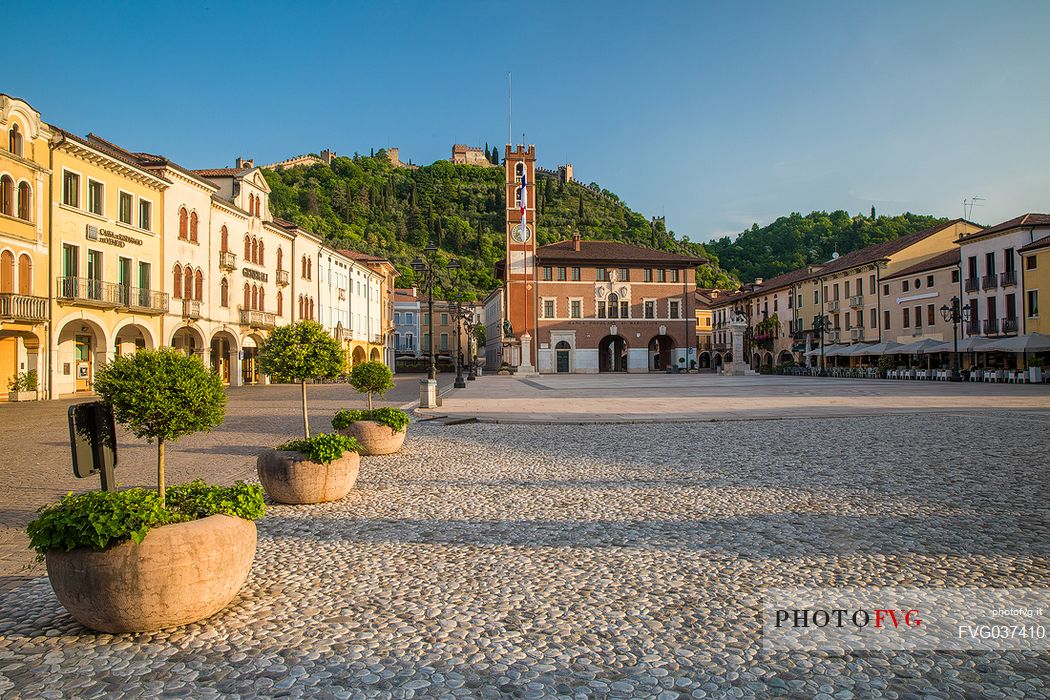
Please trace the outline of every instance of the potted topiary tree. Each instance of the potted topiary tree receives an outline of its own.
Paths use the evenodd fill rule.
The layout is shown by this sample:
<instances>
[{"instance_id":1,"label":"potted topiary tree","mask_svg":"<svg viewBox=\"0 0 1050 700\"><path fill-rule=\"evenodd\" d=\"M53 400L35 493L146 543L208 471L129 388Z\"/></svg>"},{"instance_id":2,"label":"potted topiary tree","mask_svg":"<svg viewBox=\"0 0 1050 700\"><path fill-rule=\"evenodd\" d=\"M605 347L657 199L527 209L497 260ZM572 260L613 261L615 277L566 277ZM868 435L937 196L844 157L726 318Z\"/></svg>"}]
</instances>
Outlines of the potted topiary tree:
<instances>
[{"instance_id":1,"label":"potted topiary tree","mask_svg":"<svg viewBox=\"0 0 1050 700\"><path fill-rule=\"evenodd\" d=\"M350 383L358 392L367 394L368 410L339 410L331 424L340 433L356 439L362 448L362 455L382 455L394 453L400 450L406 437L409 420L408 414L397 408L373 408L372 394L381 396L394 387L391 370L383 362L373 361L356 364L351 371Z\"/></svg>"},{"instance_id":2,"label":"potted topiary tree","mask_svg":"<svg viewBox=\"0 0 1050 700\"><path fill-rule=\"evenodd\" d=\"M358 443L340 435L320 434L311 439L308 419L306 382L310 379L334 378L340 376L346 366L345 355L339 343L317 322L303 321L275 329L262 345L260 360L262 371L280 381L296 381L301 384L304 439L291 442L261 453L257 460L258 475L263 487L273 500L283 503L298 504L315 503L342 499L356 481L359 466Z\"/></svg>"},{"instance_id":3,"label":"potted topiary tree","mask_svg":"<svg viewBox=\"0 0 1050 700\"><path fill-rule=\"evenodd\" d=\"M241 483L227 489L198 482L165 490L164 445L192 432L211 430L223 421L226 396L219 376L203 366L200 359L167 348L121 356L99 370L93 387L118 421L137 437L157 442L157 490L136 489L68 495L57 504L45 508L27 528L32 546L46 562L49 579L61 604L83 625L109 634L152 630L194 622L215 614L234 599L247 577L256 551L257 534L254 521L265 513L260 487Z\"/></svg>"}]
</instances>

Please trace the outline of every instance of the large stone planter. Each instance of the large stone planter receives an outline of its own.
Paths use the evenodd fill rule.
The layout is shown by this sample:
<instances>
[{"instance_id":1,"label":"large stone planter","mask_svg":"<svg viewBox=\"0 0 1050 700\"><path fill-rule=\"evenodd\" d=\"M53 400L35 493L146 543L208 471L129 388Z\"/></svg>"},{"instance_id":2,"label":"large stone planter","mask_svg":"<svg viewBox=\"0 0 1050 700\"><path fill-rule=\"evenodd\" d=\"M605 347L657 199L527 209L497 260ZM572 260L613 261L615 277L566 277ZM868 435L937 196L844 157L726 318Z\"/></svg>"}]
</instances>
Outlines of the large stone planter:
<instances>
[{"instance_id":1,"label":"large stone planter","mask_svg":"<svg viewBox=\"0 0 1050 700\"><path fill-rule=\"evenodd\" d=\"M259 479L268 495L276 502L288 504L311 504L338 500L343 498L355 484L359 473L360 457L356 452L347 452L340 458L328 464L321 464L310 461L299 452L270 450L259 455L257 462Z\"/></svg>"},{"instance_id":2,"label":"large stone planter","mask_svg":"<svg viewBox=\"0 0 1050 700\"><path fill-rule=\"evenodd\" d=\"M404 444L408 429L398 432L383 424L373 421L362 420L352 423L346 428L337 431L342 434L357 439L362 447L362 455L384 455L398 452Z\"/></svg>"},{"instance_id":3,"label":"large stone planter","mask_svg":"<svg viewBox=\"0 0 1050 700\"><path fill-rule=\"evenodd\" d=\"M149 531L142 543L124 542L101 551L79 549L68 552L52 551L45 556L49 580L61 604L78 622L92 629L109 633L143 632L182 625L208 618L226 607L236 596L248 576L256 552L257 534L255 522L224 515L214 515L199 520L160 527Z\"/></svg>"},{"instance_id":4,"label":"large stone planter","mask_svg":"<svg viewBox=\"0 0 1050 700\"><path fill-rule=\"evenodd\" d=\"M8 401L13 402L36 401L38 398L38 390L33 390L31 391L10 391L8 394Z\"/></svg>"}]
</instances>

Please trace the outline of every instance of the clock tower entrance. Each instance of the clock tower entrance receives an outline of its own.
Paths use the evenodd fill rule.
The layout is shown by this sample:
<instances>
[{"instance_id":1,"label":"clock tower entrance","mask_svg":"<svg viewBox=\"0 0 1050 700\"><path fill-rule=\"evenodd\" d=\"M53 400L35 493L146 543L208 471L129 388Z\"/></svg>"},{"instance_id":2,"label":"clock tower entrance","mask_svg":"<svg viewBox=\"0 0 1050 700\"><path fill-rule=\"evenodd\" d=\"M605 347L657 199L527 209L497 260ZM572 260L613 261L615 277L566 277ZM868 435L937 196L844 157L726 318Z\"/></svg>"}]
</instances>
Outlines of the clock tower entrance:
<instances>
[{"instance_id":1,"label":"clock tower entrance","mask_svg":"<svg viewBox=\"0 0 1050 700\"><path fill-rule=\"evenodd\" d=\"M505 179L506 211L505 318L510 324L512 333L520 342L520 352L517 364L520 372L531 373L535 371L536 351L534 345L537 327L536 250L535 145L512 147L509 143L505 148Z\"/></svg>"}]
</instances>

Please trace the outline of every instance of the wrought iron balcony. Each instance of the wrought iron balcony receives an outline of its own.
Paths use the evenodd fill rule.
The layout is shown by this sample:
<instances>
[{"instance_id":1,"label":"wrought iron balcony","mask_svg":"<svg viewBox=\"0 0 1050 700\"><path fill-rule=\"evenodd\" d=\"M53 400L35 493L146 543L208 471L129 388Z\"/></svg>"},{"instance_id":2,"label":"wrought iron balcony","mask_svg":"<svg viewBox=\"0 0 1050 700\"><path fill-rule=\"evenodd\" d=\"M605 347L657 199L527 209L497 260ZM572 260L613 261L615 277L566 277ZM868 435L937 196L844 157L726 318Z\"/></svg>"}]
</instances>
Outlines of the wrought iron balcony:
<instances>
[{"instance_id":1,"label":"wrought iron balcony","mask_svg":"<svg viewBox=\"0 0 1050 700\"><path fill-rule=\"evenodd\" d=\"M1017 275L1016 270L1008 270L1000 273L1000 286L1004 287L1011 286L1015 286L1017 283Z\"/></svg>"},{"instance_id":2,"label":"wrought iron balcony","mask_svg":"<svg viewBox=\"0 0 1050 700\"><path fill-rule=\"evenodd\" d=\"M979 291L980 287L980 280L977 276L965 279L964 286L966 292L974 292Z\"/></svg>"},{"instance_id":3,"label":"wrought iron balcony","mask_svg":"<svg viewBox=\"0 0 1050 700\"><path fill-rule=\"evenodd\" d=\"M285 270L276 270L276 284L279 286L288 286L290 282L290 275L289 271Z\"/></svg>"},{"instance_id":4,"label":"wrought iron balcony","mask_svg":"<svg viewBox=\"0 0 1050 700\"><path fill-rule=\"evenodd\" d=\"M1001 321L1000 332L1005 335L1016 335L1018 331L1018 324L1016 318L1003 318Z\"/></svg>"},{"instance_id":5,"label":"wrought iron balcony","mask_svg":"<svg viewBox=\"0 0 1050 700\"><path fill-rule=\"evenodd\" d=\"M100 308L115 308L126 305L123 293L124 289L122 285L89 278L69 277L59 277L57 281L56 296L59 303L79 305Z\"/></svg>"},{"instance_id":6,"label":"wrought iron balcony","mask_svg":"<svg viewBox=\"0 0 1050 700\"><path fill-rule=\"evenodd\" d=\"M981 330L980 322L977 319L971 320L965 324L965 331L968 336L976 336L981 334Z\"/></svg>"},{"instance_id":7,"label":"wrought iron balcony","mask_svg":"<svg viewBox=\"0 0 1050 700\"><path fill-rule=\"evenodd\" d=\"M271 329L275 327L275 314L267 312L239 307L240 319L240 325L258 329Z\"/></svg>"},{"instance_id":8,"label":"wrought iron balcony","mask_svg":"<svg viewBox=\"0 0 1050 700\"><path fill-rule=\"evenodd\" d=\"M865 328L854 328L850 330L850 336L851 340L855 341L859 341L864 339L865 335Z\"/></svg>"},{"instance_id":9,"label":"wrought iron balcony","mask_svg":"<svg viewBox=\"0 0 1050 700\"><path fill-rule=\"evenodd\" d=\"M41 297L8 293L2 293L0 297L0 319L19 321L47 321L49 314L47 297Z\"/></svg>"},{"instance_id":10,"label":"wrought iron balcony","mask_svg":"<svg viewBox=\"0 0 1050 700\"><path fill-rule=\"evenodd\" d=\"M982 287L984 290L993 289L997 287L997 283L998 279L994 272L993 274L985 275L982 279Z\"/></svg>"},{"instance_id":11,"label":"wrought iron balcony","mask_svg":"<svg viewBox=\"0 0 1050 700\"><path fill-rule=\"evenodd\" d=\"M849 297L849 306L852 308L858 308L864 305L864 295L857 295Z\"/></svg>"},{"instance_id":12,"label":"wrought iron balcony","mask_svg":"<svg viewBox=\"0 0 1050 700\"><path fill-rule=\"evenodd\" d=\"M184 299L182 313L183 318L189 320L198 320L201 316L201 302L197 300Z\"/></svg>"},{"instance_id":13,"label":"wrought iron balcony","mask_svg":"<svg viewBox=\"0 0 1050 700\"><path fill-rule=\"evenodd\" d=\"M984 335L997 335L999 331L999 324L998 319L986 319L984 322Z\"/></svg>"},{"instance_id":14,"label":"wrought iron balcony","mask_svg":"<svg viewBox=\"0 0 1050 700\"><path fill-rule=\"evenodd\" d=\"M139 313L148 314L160 314L167 313L169 306L169 299L167 293L147 289L132 287L122 287L124 298L124 306Z\"/></svg>"},{"instance_id":15,"label":"wrought iron balcony","mask_svg":"<svg viewBox=\"0 0 1050 700\"><path fill-rule=\"evenodd\" d=\"M840 330L832 330L825 333L825 341L832 343L838 343L840 339Z\"/></svg>"},{"instance_id":16,"label":"wrought iron balcony","mask_svg":"<svg viewBox=\"0 0 1050 700\"><path fill-rule=\"evenodd\" d=\"M826 301L827 310L828 312L835 313L840 310L840 300L832 300L827 302Z\"/></svg>"},{"instance_id":17,"label":"wrought iron balcony","mask_svg":"<svg viewBox=\"0 0 1050 700\"><path fill-rule=\"evenodd\" d=\"M237 258L236 254L229 251L220 251L219 256L219 266L221 270L232 271L236 269L236 262Z\"/></svg>"}]
</instances>

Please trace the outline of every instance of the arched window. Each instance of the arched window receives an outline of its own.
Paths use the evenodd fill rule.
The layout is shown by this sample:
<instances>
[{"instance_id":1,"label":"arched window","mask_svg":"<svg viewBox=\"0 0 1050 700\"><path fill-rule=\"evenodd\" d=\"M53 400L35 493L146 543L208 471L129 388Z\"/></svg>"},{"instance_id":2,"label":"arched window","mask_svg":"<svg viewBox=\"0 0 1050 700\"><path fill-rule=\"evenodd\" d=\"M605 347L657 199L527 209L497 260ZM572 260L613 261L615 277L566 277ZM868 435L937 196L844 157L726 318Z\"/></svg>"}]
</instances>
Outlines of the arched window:
<instances>
[{"instance_id":1,"label":"arched window","mask_svg":"<svg viewBox=\"0 0 1050 700\"><path fill-rule=\"evenodd\" d=\"M245 261L251 261L251 240L249 236L245 234L244 243L244 257Z\"/></svg>"},{"instance_id":2,"label":"arched window","mask_svg":"<svg viewBox=\"0 0 1050 700\"><path fill-rule=\"evenodd\" d=\"M280 271L282 270L283 260L283 249L278 247L277 256L277 270Z\"/></svg>"},{"instance_id":3,"label":"arched window","mask_svg":"<svg viewBox=\"0 0 1050 700\"><path fill-rule=\"evenodd\" d=\"M251 309L258 309L258 289L256 285L252 285L251 292Z\"/></svg>"},{"instance_id":4,"label":"arched window","mask_svg":"<svg viewBox=\"0 0 1050 700\"><path fill-rule=\"evenodd\" d=\"M13 154L22 157L23 155L23 138L18 124L14 124L9 131L9 151Z\"/></svg>"},{"instance_id":5,"label":"arched window","mask_svg":"<svg viewBox=\"0 0 1050 700\"><path fill-rule=\"evenodd\" d=\"M249 284L245 282L244 289L244 309L251 309L251 290Z\"/></svg>"},{"instance_id":6,"label":"arched window","mask_svg":"<svg viewBox=\"0 0 1050 700\"><path fill-rule=\"evenodd\" d=\"M254 194L250 194L248 202L249 202L248 207L249 214L254 214Z\"/></svg>"},{"instance_id":7,"label":"arched window","mask_svg":"<svg viewBox=\"0 0 1050 700\"><path fill-rule=\"evenodd\" d=\"M14 181L9 175L0 176L0 213L13 216L14 214Z\"/></svg>"},{"instance_id":8,"label":"arched window","mask_svg":"<svg viewBox=\"0 0 1050 700\"><path fill-rule=\"evenodd\" d=\"M314 321L314 300L310 297L309 304L309 318Z\"/></svg>"},{"instance_id":9,"label":"arched window","mask_svg":"<svg viewBox=\"0 0 1050 700\"><path fill-rule=\"evenodd\" d=\"M223 278L220 283L220 305L225 308L228 308L229 304L229 285L227 279Z\"/></svg>"},{"instance_id":10,"label":"arched window","mask_svg":"<svg viewBox=\"0 0 1050 700\"><path fill-rule=\"evenodd\" d=\"M194 281L195 285L194 296L196 300L201 301L203 298L203 274L201 270L196 270Z\"/></svg>"},{"instance_id":11,"label":"arched window","mask_svg":"<svg viewBox=\"0 0 1050 700\"><path fill-rule=\"evenodd\" d=\"M32 295L32 261L29 255L23 254L19 257L18 274L18 293L24 295Z\"/></svg>"},{"instance_id":12,"label":"arched window","mask_svg":"<svg viewBox=\"0 0 1050 700\"><path fill-rule=\"evenodd\" d=\"M18 217L28 222L31 218L31 211L32 207L31 200L31 190L28 182L21 182L18 187Z\"/></svg>"},{"instance_id":13,"label":"arched window","mask_svg":"<svg viewBox=\"0 0 1050 700\"><path fill-rule=\"evenodd\" d=\"M307 260L307 279L312 280L312 258L311 258Z\"/></svg>"},{"instance_id":14,"label":"arched window","mask_svg":"<svg viewBox=\"0 0 1050 700\"><path fill-rule=\"evenodd\" d=\"M307 265L305 256L303 256L301 260L301 277L306 278L306 265Z\"/></svg>"},{"instance_id":15,"label":"arched window","mask_svg":"<svg viewBox=\"0 0 1050 700\"><path fill-rule=\"evenodd\" d=\"M304 316L304 300L301 294L298 298L298 320L302 320Z\"/></svg>"},{"instance_id":16,"label":"arched window","mask_svg":"<svg viewBox=\"0 0 1050 700\"><path fill-rule=\"evenodd\" d=\"M221 228L221 252L228 252L229 248L228 231L227 227L224 224Z\"/></svg>"},{"instance_id":17,"label":"arched window","mask_svg":"<svg viewBox=\"0 0 1050 700\"><path fill-rule=\"evenodd\" d=\"M192 242L198 242L198 216L195 211L190 214L189 229L189 240Z\"/></svg>"},{"instance_id":18,"label":"arched window","mask_svg":"<svg viewBox=\"0 0 1050 700\"><path fill-rule=\"evenodd\" d=\"M176 264L173 273L173 294L174 298L182 298L183 281L182 283L183 274L181 266Z\"/></svg>"},{"instance_id":19,"label":"arched window","mask_svg":"<svg viewBox=\"0 0 1050 700\"><path fill-rule=\"evenodd\" d=\"M281 291L277 291L276 304L277 306L276 311L277 316L283 316L283 295Z\"/></svg>"},{"instance_id":20,"label":"arched window","mask_svg":"<svg viewBox=\"0 0 1050 700\"><path fill-rule=\"evenodd\" d=\"M184 271L184 298L192 300L193 298L193 271L191 267L187 265Z\"/></svg>"},{"instance_id":21,"label":"arched window","mask_svg":"<svg viewBox=\"0 0 1050 700\"><path fill-rule=\"evenodd\" d=\"M259 288L258 301L258 306L259 310L264 311L266 307L265 302L265 288L260 286Z\"/></svg>"},{"instance_id":22,"label":"arched window","mask_svg":"<svg viewBox=\"0 0 1050 700\"><path fill-rule=\"evenodd\" d=\"M258 261L258 243L257 239L253 238L251 244L251 261L254 263Z\"/></svg>"},{"instance_id":23,"label":"arched window","mask_svg":"<svg viewBox=\"0 0 1050 700\"><path fill-rule=\"evenodd\" d=\"M264 264L264 242L260 239L258 249L258 256L257 261L260 265Z\"/></svg>"},{"instance_id":24,"label":"arched window","mask_svg":"<svg viewBox=\"0 0 1050 700\"><path fill-rule=\"evenodd\" d=\"M613 293L608 296L607 305L607 312L608 318L618 318L619 300L617 294Z\"/></svg>"},{"instance_id":25,"label":"arched window","mask_svg":"<svg viewBox=\"0 0 1050 700\"><path fill-rule=\"evenodd\" d=\"M14 289L14 283L15 261L13 253L5 250L0 256L0 293L13 293Z\"/></svg>"},{"instance_id":26,"label":"arched window","mask_svg":"<svg viewBox=\"0 0 1050 700\"><path fill-rule=\"evenodd\" d=\"M178 237L181 239L186 239L188 230L188 215L185 207L180 207L178 214Z\"/></svg>"}]
</instances>

